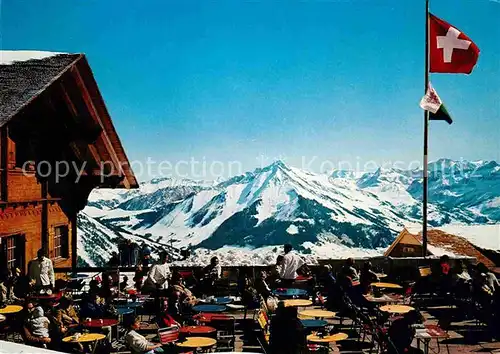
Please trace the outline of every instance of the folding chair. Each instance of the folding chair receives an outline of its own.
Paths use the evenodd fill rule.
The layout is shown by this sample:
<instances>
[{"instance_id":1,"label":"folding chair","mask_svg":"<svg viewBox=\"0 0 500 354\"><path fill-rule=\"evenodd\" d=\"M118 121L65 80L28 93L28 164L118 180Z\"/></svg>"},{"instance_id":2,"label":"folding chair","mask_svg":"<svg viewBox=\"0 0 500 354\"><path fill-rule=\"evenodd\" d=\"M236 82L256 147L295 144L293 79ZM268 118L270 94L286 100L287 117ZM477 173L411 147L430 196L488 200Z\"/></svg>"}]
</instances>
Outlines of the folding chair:
<instances>
[{"instance_id":1,"label":"folding chair","mask_svg":"<svg viewBox=\"0 0 500 354\"><path fill-rule=\"evenodd\" d=\"M236 319L232 316L213 316L210 325L217 330L216 339L217 340L216 351L235 351L235 343L236 339L235 332Z\"/></svg>"},{"instance_id":2,"label":"folding chair","mask_svg":"<svg viewBox=\"0 0 500 354\"><path fill-rule=\"evenodd\" d=\"M179 338L180 332L179 327L175 326L171 326L173 327L170 327L158 329L158 335L160 344L165 345L167 345L175 343Z\"/></svg>"}]
</instances>

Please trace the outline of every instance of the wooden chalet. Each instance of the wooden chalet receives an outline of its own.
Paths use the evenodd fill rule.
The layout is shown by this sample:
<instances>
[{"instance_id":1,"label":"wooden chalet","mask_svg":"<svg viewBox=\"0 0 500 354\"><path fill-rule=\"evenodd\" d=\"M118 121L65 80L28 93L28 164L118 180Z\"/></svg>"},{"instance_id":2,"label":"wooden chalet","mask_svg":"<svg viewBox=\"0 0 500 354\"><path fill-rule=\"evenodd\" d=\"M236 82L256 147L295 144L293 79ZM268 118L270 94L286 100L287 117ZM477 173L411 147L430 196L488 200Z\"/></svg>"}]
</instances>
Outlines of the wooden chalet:
<instances>
[{"instance_id":1,"label":"wooden chalet","mask_svg":"<svg viewBox=\"0 0 500 354\"><path fill-rule=\"evenodd\" d=\"M137 188L138 184L129 163L86 58L83 54L59 54L44 52L0 51L0 261L0 267L18 267L24 272L29 261L36 257L37 250L43 247L47 249L55 267L77 267L77 214L86 204L89 193L96 187L119 188Z\"/></svg>"},{"instance_id":2,"label":"wooden chalet","mask_svg":"<svg viewBox=\"0 0 500 354\"><path fill-rule=\"evenodd\" d=\"M495 267L495 263L485 255L469 241L463 237L450 234L438 229L428 229L428 246L427 255L440 257L445 254L458 257L469 257L483 263L490 268ZM411 257L420 257L422 254L422 234L413 230L404 228L399 235L385 253L384 256L396 258Z\"/></svg>"}]
</instances>

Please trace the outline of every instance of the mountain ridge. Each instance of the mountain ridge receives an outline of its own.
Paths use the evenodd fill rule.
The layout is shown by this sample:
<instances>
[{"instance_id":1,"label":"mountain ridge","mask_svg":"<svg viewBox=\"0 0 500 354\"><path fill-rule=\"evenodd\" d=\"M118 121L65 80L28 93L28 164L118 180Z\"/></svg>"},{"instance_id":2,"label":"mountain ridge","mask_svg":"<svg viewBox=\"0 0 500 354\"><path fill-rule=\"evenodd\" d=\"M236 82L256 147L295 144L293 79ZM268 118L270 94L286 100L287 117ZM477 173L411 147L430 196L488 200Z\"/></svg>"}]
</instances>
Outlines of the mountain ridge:
<instances>
[{"instance_id":1,"label":"mountain ridge","mask_svg":"<svg viewBox=\"0 0 500 354\"><path fill-rule=\"evenodd\" d=\"M143 242L146 234L160 244L168 244L179 248L192 246L214 250L228 246L254 248L291 243L300 250L303 246L320 242L320 235L329 233L342 246L369 249L387 246L405 224L418 224L421 219L421 181L416 170L380 168L373 172L367 172L358 177L351 171L336 170L328 174L316 174L290 166L279 159L271 164L219 182L197 181L160 178L141 183L140 190L126 191L95 190L92 194L84 215L108 229L120 228L141 236L139 241ZM455 161L448 159L442 159L429 163L429 225L437 226L453 223L500 223L500 169L497 161ZM89 239L89 230L79 230Z\"/></svg>"}]
</instances>

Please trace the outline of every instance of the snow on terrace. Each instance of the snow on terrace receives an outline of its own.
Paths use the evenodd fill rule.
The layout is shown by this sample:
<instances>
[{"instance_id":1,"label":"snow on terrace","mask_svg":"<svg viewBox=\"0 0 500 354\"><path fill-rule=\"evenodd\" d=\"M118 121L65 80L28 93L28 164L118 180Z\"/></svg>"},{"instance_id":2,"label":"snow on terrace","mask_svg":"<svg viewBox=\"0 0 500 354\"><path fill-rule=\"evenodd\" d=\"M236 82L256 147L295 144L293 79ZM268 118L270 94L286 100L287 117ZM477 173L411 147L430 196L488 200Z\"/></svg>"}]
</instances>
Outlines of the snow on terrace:
<instances>
[{"instance_id":1,"label":"snow on terrace","mask_svg":"<svg viewBox=\"0 0 500 354\"><path fill-rule=\"evenodd\" d=\"M11 65L15 62L19 62L31 60L39 60L58 55L67 53L54 52L44 51L18 50L20 51L6 50L2 50L0 53L0 65Z\"/></svg>"}]
</instances>

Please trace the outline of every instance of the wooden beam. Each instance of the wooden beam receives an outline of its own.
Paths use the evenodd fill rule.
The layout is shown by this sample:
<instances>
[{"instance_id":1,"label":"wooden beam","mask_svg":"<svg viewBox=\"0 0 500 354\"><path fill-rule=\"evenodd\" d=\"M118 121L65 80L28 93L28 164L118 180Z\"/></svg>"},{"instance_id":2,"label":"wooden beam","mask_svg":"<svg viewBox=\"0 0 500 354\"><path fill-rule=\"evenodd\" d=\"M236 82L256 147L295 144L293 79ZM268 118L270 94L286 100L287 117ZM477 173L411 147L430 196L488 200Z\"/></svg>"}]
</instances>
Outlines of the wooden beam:
<instances>
[{"instance_id":1,"label":"wooden beam","mask_svg":"<svg viewBox=\"0 0 500 354\"><path fill-rule=\"evenodd\" d=\"M76 108L67 92L65 88L64 83L61 82L60 84L60 88L62 92L62 96L71 113L75 118L78 117L78 113Z\"/></svg>"},{"instance_id":2,"label":"wooden beam","mask_svg":"<svg viewBox=\"0 0 500 354\"><path fill-rule=\"evenodd\" d=\"M99 124L102 129L101 137L106 147L110 154L110 158L115 166L121 174L124 174L121 164L115 151L113 147L109 137L103 125L97 110L94 105L90 94L87 89L79 71L77 66L75 66L70 70L74 76L76 80L77 85L80 90L87 108L95 122Z\"/></svg>"}]
</instances>

